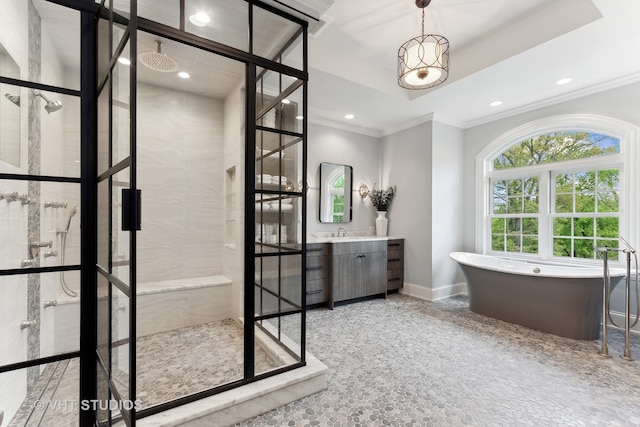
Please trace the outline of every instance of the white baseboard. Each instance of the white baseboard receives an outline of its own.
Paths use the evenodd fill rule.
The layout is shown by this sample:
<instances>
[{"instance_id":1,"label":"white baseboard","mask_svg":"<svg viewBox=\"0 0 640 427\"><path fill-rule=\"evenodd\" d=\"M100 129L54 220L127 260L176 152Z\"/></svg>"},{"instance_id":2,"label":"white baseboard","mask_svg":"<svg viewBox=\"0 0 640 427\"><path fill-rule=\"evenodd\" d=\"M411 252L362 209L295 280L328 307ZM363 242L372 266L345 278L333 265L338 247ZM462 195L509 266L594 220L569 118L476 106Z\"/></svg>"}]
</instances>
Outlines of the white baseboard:
<instances>
[{"instance_id":1,"label":"white baseboard","mask_svg":"<svg viewBox=\"0 0 640 427\"><path fill-rule=\"evenodd\" d=\"M457 295L466 294L467 290L466 283L464 282L458 283L436 288L430 288L405 282L403 287L398 291L402 294L431 302Z\"/></svg>"}]
</instances>

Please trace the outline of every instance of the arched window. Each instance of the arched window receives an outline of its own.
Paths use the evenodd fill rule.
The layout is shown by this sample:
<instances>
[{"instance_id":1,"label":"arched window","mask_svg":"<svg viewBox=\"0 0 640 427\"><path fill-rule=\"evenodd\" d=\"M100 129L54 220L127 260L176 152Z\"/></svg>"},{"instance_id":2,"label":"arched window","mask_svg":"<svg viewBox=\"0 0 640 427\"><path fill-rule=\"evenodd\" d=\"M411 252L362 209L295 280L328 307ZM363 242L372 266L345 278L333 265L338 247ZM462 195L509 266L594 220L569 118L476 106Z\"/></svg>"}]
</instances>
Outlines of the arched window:
<instances>
[{"instance_id":1,"label":"arched window","mask_svg":"<svg viewBox=\"0 0 640 427\"><path fill-rule=\"evenodd\" d=\"M533 123L513 131L490 144L478 157L478 163L481 200L478 204L482 214L477 221L477 243L484 253L562 260L575 259L582 261L598 259L597 247L618 247L618 238L629 231L627 209L631 205L628 192L630 177L628 171L632 160L628 153L630 134L611 120L590 118L589 124L584 122L584 116L576 123L575 116L566 116Z\"/></svg>"}]
</instances>

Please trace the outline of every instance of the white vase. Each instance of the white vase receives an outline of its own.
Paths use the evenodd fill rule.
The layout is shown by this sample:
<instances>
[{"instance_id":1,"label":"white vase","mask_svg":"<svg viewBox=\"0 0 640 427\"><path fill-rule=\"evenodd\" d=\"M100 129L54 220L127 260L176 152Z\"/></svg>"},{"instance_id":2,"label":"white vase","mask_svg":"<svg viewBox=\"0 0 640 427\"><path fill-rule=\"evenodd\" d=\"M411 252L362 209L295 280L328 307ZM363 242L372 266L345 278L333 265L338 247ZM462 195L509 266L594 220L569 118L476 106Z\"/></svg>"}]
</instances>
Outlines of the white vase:
<instances>
[{"instance_id":1,"label":"white vase","mask_svg":"<svg viewBox=\"0 0 640 427\"><path fill-rule=\"evenodd\" d=\"M388 220L386 217L387 212L385 211L377 211L378 216L375 221L376 225L376 235L382 237L387 235Z\"/></svg>"}]
</instances>

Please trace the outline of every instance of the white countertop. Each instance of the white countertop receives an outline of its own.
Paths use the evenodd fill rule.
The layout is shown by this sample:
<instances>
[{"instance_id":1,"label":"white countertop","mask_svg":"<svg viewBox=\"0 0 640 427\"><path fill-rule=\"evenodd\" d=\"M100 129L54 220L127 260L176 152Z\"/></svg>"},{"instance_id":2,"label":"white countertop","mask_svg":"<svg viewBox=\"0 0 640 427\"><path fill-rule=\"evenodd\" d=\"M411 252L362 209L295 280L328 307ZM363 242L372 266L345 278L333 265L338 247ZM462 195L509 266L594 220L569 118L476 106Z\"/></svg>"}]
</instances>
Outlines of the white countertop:
<instances>
[{"instance_id":1,"label":"white countertop","mask_svg":"<svg viewBox=\"0 0 640 427\"><path fill-rule=\"evenodd\" d=\"M329 236L320 237L312 236L307 237L307 244L320 243L340 243L353 242L370 241L385 240L402 239L402 237L392 236L385 236L363 235L351 235L347 234L347 235L343 237Z\"/></svg>"}]
</instances>

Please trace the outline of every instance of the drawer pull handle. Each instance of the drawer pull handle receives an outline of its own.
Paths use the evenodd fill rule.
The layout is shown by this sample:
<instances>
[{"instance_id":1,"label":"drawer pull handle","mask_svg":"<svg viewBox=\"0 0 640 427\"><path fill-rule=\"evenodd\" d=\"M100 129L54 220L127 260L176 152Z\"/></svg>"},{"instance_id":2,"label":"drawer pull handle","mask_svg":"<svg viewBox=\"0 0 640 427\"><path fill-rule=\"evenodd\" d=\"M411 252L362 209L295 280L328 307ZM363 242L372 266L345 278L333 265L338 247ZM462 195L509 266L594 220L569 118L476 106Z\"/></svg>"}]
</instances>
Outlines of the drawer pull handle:
<instances>
[{"instance_id":1,"label":"drawer pull handle","mask_svg":"<svg viewBox=\"0 0 640 427\"><path fill-rule=\"evenodd\" d=\"M401 279L399 278L392 278L387 280L389 281L388 282L394 281L398 281Z\"/></svg>"},{"instance_id":2,"label":"drawer pull handle","mask_svg":"<svg viewBox=\"0 0 640 427\"><path fill-rule=\"evenodd\" d=\"M388 262L400 261L402 259L400 258L392 258L394 259L389 259Z\"/></svg>"},{"instance_id":3,"label":"drawer pull handle","mask_svg":"<svg viewBox=\"0 0 640 427\"><path fill-rule=\"evenodd\" d=\"M388 244L388 246L399 246L402 244L398 243L392 243Z\"/></svg>"},{"instance_id":4,"label":"drawer pull handle","mask_svg":"<svg viewBox=\"0 0 640 427\"><path fill-rule=\"evenodd\" d=\"M320 266L316 266L314 267L306 267L306 269L307 271L320 270L324 267Z\"/></svg>"},{"instance_id":5,"label":"drawer pull handle","mask_svg":"<svg viewBox=\"0 0 640 427\"><path fill-rule=\"evenodd\" d=\"M322 251L322 248L307 248L307 252L318 252Z\"/></svg>"},{"instance_id":6,"label":"drawer pull handle","mask_svg":"<svg viewBox=\"0 0 640 427\"><path fill-rule=\"evenodd\" d=\"M311 291L307 291L306 294L309 295L320 293L322 293L322 290L313 290Z\"/></svg>"}]
</instances>

